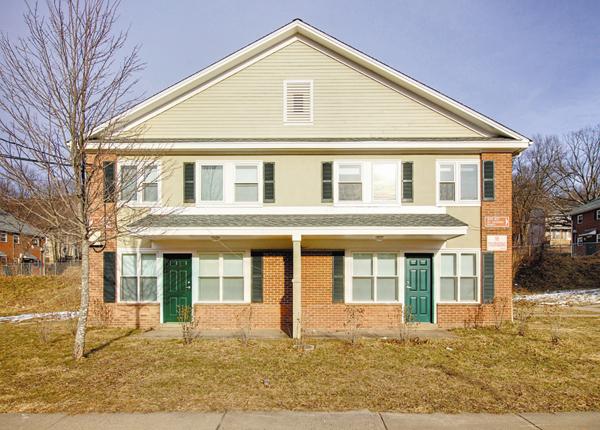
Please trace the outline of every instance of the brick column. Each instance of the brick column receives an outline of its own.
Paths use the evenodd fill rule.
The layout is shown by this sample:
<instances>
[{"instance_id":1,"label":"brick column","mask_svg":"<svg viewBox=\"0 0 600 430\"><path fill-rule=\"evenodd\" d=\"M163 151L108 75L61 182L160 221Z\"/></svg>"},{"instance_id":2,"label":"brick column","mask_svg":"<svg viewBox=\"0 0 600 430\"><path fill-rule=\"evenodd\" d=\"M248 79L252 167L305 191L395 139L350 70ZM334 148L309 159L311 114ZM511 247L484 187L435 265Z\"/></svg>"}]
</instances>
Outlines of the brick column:
<instances>
[{"instance_id":1,"label":"brick column","mask_svg":"<svg viewBox=\"0 0 600 430\"><path fill-rule=\"evenodd\" d=\"M512 153L484 153L480 156L482 161L489 160L494 160L495 182L495 199L490 201L481 199L481 252L487 251L487 235L507 235L507 251L494 251L495 269L495 298L505 297L508 302L508 314L504 318L512 320L512 286L513 282L512 273ZM508 227L492 226L491 217L502 217L508 219Z\"/></svg>"},{"instance_id":2,"label":"brick column","mask_svg":"<svg viewBox=\"0 0 600 430\"><path fill-rule=\"evenodd\" d=\"M292 239L293 241L293 278L292 282L293 286L293 337L297 339L301 338L301 317L302 313L301 304L301 281L302 277L301 268L301 237L298 235L294 235Z\"/></svg>"}]
</instances>

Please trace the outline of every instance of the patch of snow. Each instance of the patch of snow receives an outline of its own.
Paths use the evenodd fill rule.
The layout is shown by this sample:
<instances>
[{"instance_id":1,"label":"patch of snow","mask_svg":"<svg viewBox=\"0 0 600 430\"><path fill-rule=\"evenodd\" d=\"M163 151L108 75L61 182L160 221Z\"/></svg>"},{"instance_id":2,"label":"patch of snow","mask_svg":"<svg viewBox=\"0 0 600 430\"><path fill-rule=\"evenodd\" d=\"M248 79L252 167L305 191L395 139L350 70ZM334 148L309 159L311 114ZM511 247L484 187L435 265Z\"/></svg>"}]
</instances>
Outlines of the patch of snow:
<instances>
[{"instance_id":1,"label":"patch of snow","mask_svg":"<svg viewBox=\"0 0 600 430\"><path fill-rule=\"evenodd\" d=\"M61 320L72 319L78 317L79 312L75 311L64 311L60 312L36 313L23 314L19 315L11 316L0 317L0 322L7 322L16 323L34 319L44 319Z\"/></svg>"},{"instance_id":2,"label":"patch of snow","mask_svg":"<svg viewBox=\"0 0 600 430\"><path fill-rule=\"evenodd\" d=\"M515 295L513 300L522 300L531 301L540 304L576 305L583 304L595 304L600 303L600 289L579 289L577 290L569 290L523 295Z\"/></svg>"}]
</instances>

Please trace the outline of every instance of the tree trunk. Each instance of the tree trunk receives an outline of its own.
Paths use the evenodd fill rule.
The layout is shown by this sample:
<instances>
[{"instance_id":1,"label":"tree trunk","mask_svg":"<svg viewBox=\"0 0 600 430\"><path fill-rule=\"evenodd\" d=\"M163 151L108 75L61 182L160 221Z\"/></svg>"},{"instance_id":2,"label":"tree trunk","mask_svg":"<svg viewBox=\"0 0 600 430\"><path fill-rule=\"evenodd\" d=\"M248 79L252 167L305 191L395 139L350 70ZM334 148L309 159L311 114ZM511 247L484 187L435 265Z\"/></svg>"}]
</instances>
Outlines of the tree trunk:
<instances>
[{"instance_id":1,"label":"tree trunk","mask_svg":"<svg viewBox=\"0 0 600 430\"><path fill-rule=\"evenodd\" d=\"M76 361L82 358L84 354L89 304L89 244L86 239L81 241L81 298L78 323L74 345L73 356Z\"/></svg>"}]
</instances>

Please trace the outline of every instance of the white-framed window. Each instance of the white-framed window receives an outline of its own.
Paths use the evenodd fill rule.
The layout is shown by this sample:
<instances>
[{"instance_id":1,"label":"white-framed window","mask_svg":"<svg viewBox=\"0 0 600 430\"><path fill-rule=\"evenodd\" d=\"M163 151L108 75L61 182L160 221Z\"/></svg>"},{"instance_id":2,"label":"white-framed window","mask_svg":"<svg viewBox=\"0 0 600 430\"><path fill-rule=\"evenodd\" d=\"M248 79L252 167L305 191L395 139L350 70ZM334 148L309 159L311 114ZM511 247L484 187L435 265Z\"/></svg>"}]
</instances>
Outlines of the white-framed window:
<instances>
[{"instance_id":1,"label":"white-framed window","mask_svg":"<svg viewBox=\"0 0 600 430\"><path fill-rule=\"evenodd\" d=\"M224 178L223 173L224 169L222 164L202 164L200 167L200 201L205 202L222 202L224 197Z\"/></svg>"},{"instance_id":2,"label":"white-framed window","mask_svg":"<svg viewBox=\"0 0 600 430\"><path fill-rule=\"evenodd\" d=\"M600 221L600 209L597 209L595 213L595 219Z\"/></svg>"},{"instance_id":3,"label":"white-framed window","mask_svg":"<svg viewBox=\"0 0 600 430\"><path fill-rule=\"evenodd\" d=\"M348 201L363 201L363 166L359 163L339 163L337 171L337 192L338 200L343 202Z\"/></svg>"},{"instance_id":4,"label":"white-framed window","mask_svg":"<svg viewBox=\"0 0 600 430\"><path fill-rule=\"evenodd\" d=\"M119 301L124 302L157 302L157 254L153 252L135 251L126 251L120 254L120 272L119 295Z\"/></svg>"},{"instance_id":5,"label":"white-framed window","mask_svg":"<svg viewBox=\"0 0 600 430\"><path fill-rule=\"evenodd\" d=\"M20 242L20 235L16 233L13 233L13 243L15 244L19 244Z\"/></svg>"},{"instance_id":6,"label":"white-framed window","mask_svg":"<svg viewBox=\"0 0 600 430\"><path fill-rule=\"evenodd\" d=\"M160 163L153 163L142 166L138 163L134 161L128 161L124 160L117 163L120 186L120 200L135 206L151 206L159 204L161 193L161 179L160 181L161 168Z\"/></svg>"},{"instance_id":7,"label":"white-framed window","mask_svg":"<svg viewBox=\"0 0 600 430\"><path fill-rule=\"evenodd\" d=\"M39 246L39 242L40 243L38 238L33 238L31 242L32 246L37 247Z\"/></svg>"},{"instance_id":8,"label":"white-framed window","mask_svg":"<svg viewBox=\"0 0 600 430\"><path fill-rule=\"evenodd\" d=\"M398 254L385 252L380 253L366 252L356 252L351 254L351 275L350 294L349 301L356 303L366 303L370 302L379 303L399 302L399 285Z\"/></svg>"},{"instance_id":9,"label":"white-framed window","mask_svg":"<svg viewBox=\"0 0 600 430\"><path fill-rule=\"evenodd\" d=\"M3 231L0 231L0 242L2 243L6 243L8 240L8 236L7 232Z\"/></svg>"},{"instance_id":10,"label":"white-framed window","mask_svg":"<svg viewBox=\"0 0 600 430\"><path fill-rule=\"evenodd\" d=\"M200 253L198 256L198 302L242 303L249 301L249 283L246 275L247 269L243 252L232 252L230 253Z\"/></svg>"},{"instance_id":11,"label":"white-framed window","mask_svg":"<svg viewBox=\"0 0 600 430\"><path fill-rule=\"evenodd\" d=\"M441 254L440 289L440 302L479 302L479 252L444 252Z\"/></svg>"},{"instance_id":12,"label":"white-framed window","mask_svg":"<svg viewBox=\"0 0 600 430\"><path fill-rule=\"evenodd\" d=\"M263 192L262 161L243 161L229 160L225 161L205 160L197 160L196 181L199 185L196 190L196 198L197 206L217 205L258 206L262 204Z\"/></svg>"},{"instance_id":13,"label":"white-framed window","mask_svg":"<svg viewBox=\"0 0 600 430\"><path fill-rule=\"evenodd\" d=\"M376 205L400 205L401 199L401 168L402 164L400 160L374 160L370 161L360 160L339 160L334 162L333 170L334 188L334 203L341 205L367 204Z\"/></svg>"},{"instance_id":14,"label":"white-framed window","mask_svg":"<svg viewBox=\"0 0 600 430\"><path fill-rule=\"evenodd\" d=\"M287 80L283 82L283 114L284 124L289 125L309 125L313 123L313 80Z\"/></svg>"},{"instance_id":15,"label":"white-framed window","mask_svg":"<svg viewBox=\"0 0 600 430\"><path fill-rule=\"evenodd\" d=\"M438 160L436 164L436 193L438 205L478 205L480 201L479 168L479 160Z\"/></svg>"},{"instance_id":16,"label":"white-framed window","mask_svg":"<svg viewBox=\"0 0 600 430\"><path fill-rule=\"evenodd\" d=\"M577 225L578 224L584 223L583 222L583 214L578 214L576 218Z\"/></svg>"},{"instance_id":17,"label":"white-framed window","mask_svg":"<svg viewBox=\"0 0 600 430\"><path fill-rule=\"evenodd\" d=\"M596 243L599 244L600 244L600 234L596 234Z\"/></svg>"}]
</instances>

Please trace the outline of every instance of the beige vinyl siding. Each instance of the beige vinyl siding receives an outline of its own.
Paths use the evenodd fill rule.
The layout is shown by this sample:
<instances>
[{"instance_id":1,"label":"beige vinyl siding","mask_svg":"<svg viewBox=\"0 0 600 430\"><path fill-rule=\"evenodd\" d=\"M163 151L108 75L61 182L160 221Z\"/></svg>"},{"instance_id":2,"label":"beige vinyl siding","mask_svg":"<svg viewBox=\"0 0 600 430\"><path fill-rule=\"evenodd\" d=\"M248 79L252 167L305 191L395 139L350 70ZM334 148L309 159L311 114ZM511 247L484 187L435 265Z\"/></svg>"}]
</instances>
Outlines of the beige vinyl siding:
<instances>
[{"instance_id":1,"label":"beige vinyl siding","mask_svg":"<svg viewBox=\"0 0 600 430\"><path fill-rule=\"evenodd\" d=\"M196 138L307 138L313 137L350 138L387 137L404 138L438 138L479 137L480 134L388 87L300 41L296 41L265 58L144 122L136 131L139 137L156 139L165 138L191 139ZM312 125L285 125L283 118L283 80L312 80L314 84L314 120Z\"/></svg>"}]
</instances>

